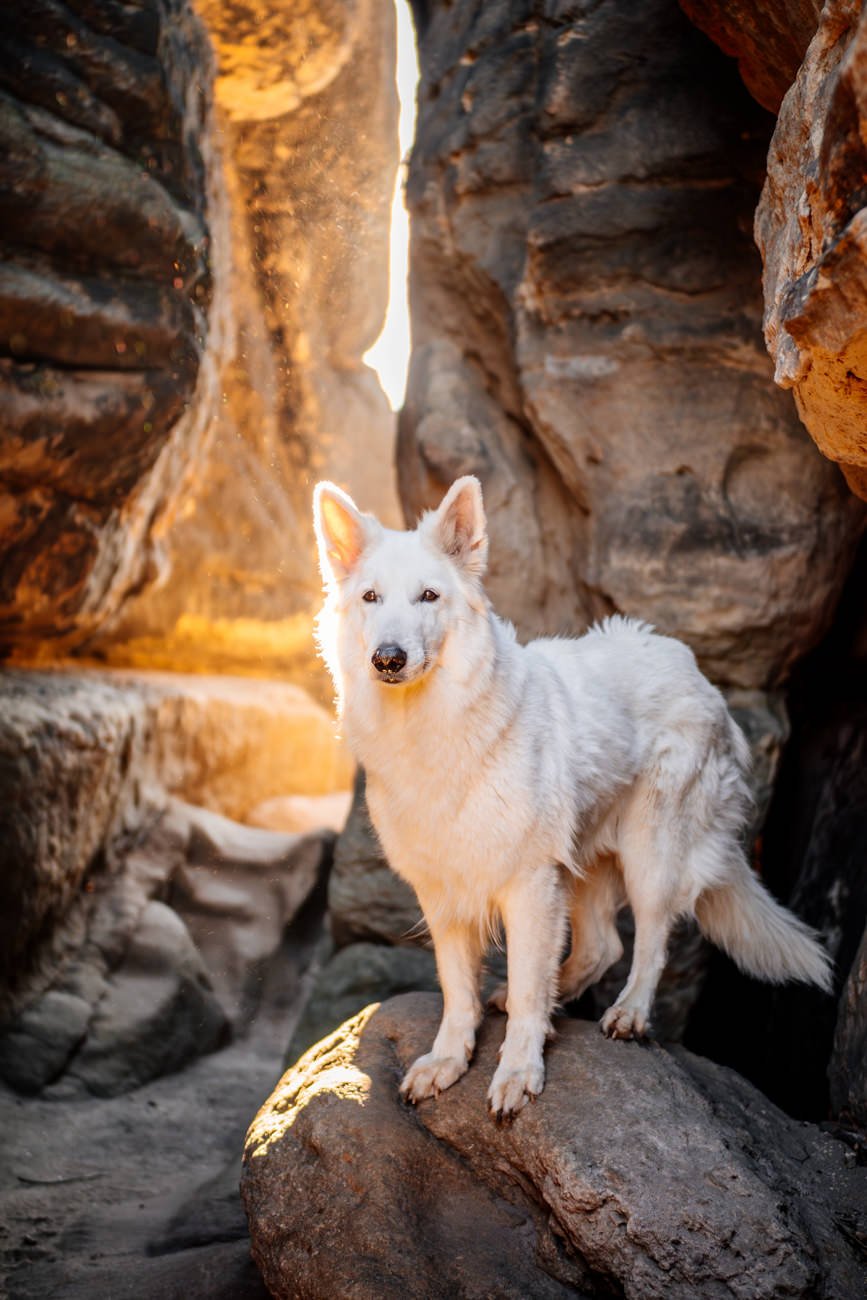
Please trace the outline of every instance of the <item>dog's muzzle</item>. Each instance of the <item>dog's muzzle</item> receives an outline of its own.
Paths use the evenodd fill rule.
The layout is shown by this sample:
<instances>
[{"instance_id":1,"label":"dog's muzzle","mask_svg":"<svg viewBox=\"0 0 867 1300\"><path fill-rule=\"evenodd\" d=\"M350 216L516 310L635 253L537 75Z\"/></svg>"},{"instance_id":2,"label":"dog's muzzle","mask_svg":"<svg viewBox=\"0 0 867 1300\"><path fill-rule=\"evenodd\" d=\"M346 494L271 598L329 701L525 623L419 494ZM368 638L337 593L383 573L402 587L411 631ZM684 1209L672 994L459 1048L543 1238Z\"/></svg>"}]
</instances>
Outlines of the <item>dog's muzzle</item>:
<instances>
[{"instance_id":1,"label":"dog's muzzle","mask_svg":"<svg viewBox=\"0 0 867 1300\"><path fill-rule=\"evenodd\" d=\"M385 645L379 647L372 655L372 664L385 681L395 681L397 676L407 663L407 653L398 645Z\"/></svg>"}]
</instances>

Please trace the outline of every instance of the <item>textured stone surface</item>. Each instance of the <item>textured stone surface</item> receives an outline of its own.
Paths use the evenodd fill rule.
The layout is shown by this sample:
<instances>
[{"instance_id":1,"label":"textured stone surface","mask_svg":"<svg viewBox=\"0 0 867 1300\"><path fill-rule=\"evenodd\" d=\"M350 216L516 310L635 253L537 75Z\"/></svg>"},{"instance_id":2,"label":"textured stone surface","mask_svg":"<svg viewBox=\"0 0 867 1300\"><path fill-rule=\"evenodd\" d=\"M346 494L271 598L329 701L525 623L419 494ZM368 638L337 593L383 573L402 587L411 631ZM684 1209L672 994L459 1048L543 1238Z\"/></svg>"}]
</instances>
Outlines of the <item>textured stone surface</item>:
<instances>
[{"instance_id":1,"label":"textured stone surface","mask_svg":"<svg viewBox=\"0 0 867 1300\"><path fill-rule=\"evenodd\" d=\"M842 992L829 1071L831 1111L841 1122L854 1124L867 1133L867 928L863 937Z\"/></svg>"},{"instance_id":2,"label":"textured stone surface","mask_svg":"<svg viewBox=\"0 0 867 1300\"><path fill-rule=\"evenodd\" d=\"M112 1098L21 1097L0 1086L0 1222L0 1291L11 1300L93 1300L111 1297L120 1300L266 1300L267 1292L250 1257L246 1222L238 1194L241 1149L248 1120L279 1074L281 1052L297 1016L304 972L321 930L321 907L295 921L280 948L260 971L261 996L241 1039L171 1075Z\"/></svg>"},{"instance_id":3,"label":"textured stone surface","mask_svg":"<svg viewBox=\"0 0 867 1300\"><path fill-rule=\"evenodd\" d=\"M786 92L794 81L809 43L815 32L822 9L822 0L786 0L782 5L776 0L680 0L681 6L690 19L727 54L737 59L740 73L751 94L769 111L776 113Z\"/></svg>"},{"instance_id":4,"label":"textured stone surface","mask_svg":"<svg viewBox=\"0 0 867 1300\"><path fill-rule=\"evenodd\" d=\"M778 383L793 390L799 414L822 452L840 464L853 491L867 500L867 216L864 187L867 123L867 14L856 0L829 0L796 80L781 108L768 157L768 173L756 217L756 237L764 260L765 335Z\"/></svg>"},{"instance_id":5,"label":"textured stone surface","mask_svg":"<svg viewBox=\"0 0 867 1300\"><path fill-rule=\"evenodd\" d=\"M203 0L199 6L215 48L223 175L231 212L231 236L218 269L227 292L225 363L221 375L221 401L210 446L180 512L161 540L171 578L128 602L118 623L88 647L115 662L291 676L308 684L324 681L313 652L311 615L318 602L319 583L310 515L310 489L318 477L336 478L393 523L399 516L393 465L394 419L377 378L361 359L381 329L387 299L389 214L397 157L397 105L393 69L395 39L393 6L380 0L330 0L324 5L294 0L254 0L241 6Z\"/></svg>"},{"instance_id":6,"label":"textured stone surface","mask_svg":"<svg viewBox=\"0 0 867 1300\"><path fill-rule=\"evenodd\" d=\"M286 930L329 867L332 844L329 835L302 837L244 827L205 810L175 801L135 849L119 857L112 875L93 878L77 920L77 944L69 934L65 959L43 988L0 1027L0 1079L28 1095L50 1087L52 1096L112 1096L178 1070L224 1044L232 1035L245 1036L267 995L266 974L281 952Z\"/></svg>"},{"instance_id":7,"label":"textured stone surface","mask_svg":"<svg viewBox=\"0 0 867 1300\"><path fill-rule=\"evenodd\" d=\"M0 1008L6 1014L44 986L64 956L82 942L82 923L97 879L112 876L134 838L170 792L236 818L266 797L294 792L323 793L348 786L353 771L326 711L296 686L279 683L160 674L106 674L9 670L0 675Z\"/></svg>"},{"instance_id":8,"label":"textured stone surface","mask_svg":"<svg viewBox=\"0 0 867 1300\"><path fill-rule=\"evenodd\" d=\"M211 63L205 34L188 0L148 0L136 7L36 0L19 13L6 8L0 23L0 158L0 212L5 262L0 277L0 387L4 433L0 455L0 645L8 648L48 640L74 643L119 608L125 596L154 570L153 521L172 505L215 407L220 328L215 323L208 242L221 216L209 201Z\"/></svg>"},{"instance_id":9,"label":"textured stone surface","mask_svg":"<svg viewBox=\"0 0 867 1300\"><path fill-rule=\"evenodd\" d=\"M253 1121L247 1138L242 1193L250 1222L254 1256L273 1295L309 1297L350 1293L359 1297L608 1296L614 1293L636 1300L729 1296L767 1300L786 1294L851 1300L866 1276L855 1243L867 1212L867 1171L847 1167L845 1148L814 1128L791 1122L737 1076L683 1052L608 1042L590 1024L563 1021L549 1050L545 1092L509 1126L498 1128L485 1114L485 1092L502 1035L502 1022L487 1020L469 1073L450 1090L412 1111L398 1097L400 1073L431 1041L441 1004L437 996L405 995L351 1021L288 1072Z\"/></svg>"},{"instance_id":10,"label":"textured stone surface","mask_svg":"<svg viewBox=\"0 0 867 1300\"><path fill-rule=\"evenodd\" d=\"M618 608L688 640L715 681L752 688L776 683L827 625L863 514L806 439L790 400L774 388L762 345L759 264L749 233L773 121L748 97L734 66L691 25L672 0L548 6L542 15L526 0L501 5L420 4L422 82L408 193L413 221L411 291L414 348L407 405L401 417L398 464L402 500L409 516L434 503L454 476L473 471L483 482L491 523L491 589L495 602L524 632L578 630L591 618Z\"/></svg>"}]
</instances>

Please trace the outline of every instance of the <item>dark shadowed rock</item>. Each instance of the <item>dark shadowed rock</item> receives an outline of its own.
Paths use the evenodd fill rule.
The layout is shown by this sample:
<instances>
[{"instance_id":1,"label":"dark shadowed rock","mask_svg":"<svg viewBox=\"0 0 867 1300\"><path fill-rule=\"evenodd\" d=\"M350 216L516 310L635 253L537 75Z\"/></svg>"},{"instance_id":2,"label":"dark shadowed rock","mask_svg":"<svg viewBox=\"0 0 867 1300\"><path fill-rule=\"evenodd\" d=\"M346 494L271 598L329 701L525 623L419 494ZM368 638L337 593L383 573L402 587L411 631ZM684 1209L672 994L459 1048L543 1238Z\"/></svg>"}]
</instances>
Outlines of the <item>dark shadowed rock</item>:
<instances>
[{"instance_id":1,"label":"dark shadowed rock","mask_svg":"<svg viewBox=\"0 0 867 1300\"><path fill-rule=\"evenodd\" d=\"M743 1300L769 1300L786 1295L851 1300L866 1278L856 1244L867 1214L867 1171L848 1166L845 1148L817 1129L791 1122L739 1077L682 1051L608 1042L586 1022L563 1022L547 1053L548 1077L543 1095L508 1127L498 1128L485 1112L485 1094L503 1031L502 1022L487 1020L470 1072L450 1090L412 1110L397 1095L401 1074L415 1056L429 1047L441 1001L432 995L408 995L362 1013L302 1059L283 1079L256 1117L248 1133L242 1187L256 1260L273 1295L299 1297L350 1294L360 1297L621 1296L634 1300L736 1296Z\"/></svg>"},{"instance_id":2,"label":"dark shadowed rock","mask_svg":"<svg viewBox=\"0 0 867 1300\"><path fill-rule=\"evenodd\" d=\"M491 524L491 594L523 634L580 630L590 619L616 610L640 616L687 641L716 682L747 687L773 686L825 630L851 558L863 513L805 438L792 402L774 387L761 339L759 264L750 234L773 120L750 99L733 65L694 28L672 0L536 7L527 0L485 6L460 0L417 6L421 16L419 120L407 191L413 222L411 292L414 346L407 403L400 420L398 467L402 499L408 518L432 505L456 475L476 472L484 485Z\"/></svg>"},{"instance_id":3,"label":"dark shadowed rock","mask_svg":"<svg viewBox=\"0 0 867 1300\"><path fill-rule=\"evenodd\" d=\"M867 928L848 975L840 1000L832 1055L829 1066L830 1099L833 1115L844 1124L853 1124L867 1133Z\"/></svg>"},{"instance_id":4,"label":"dark shadowed rock","mask_svg":"<svg viewBox=\"0 0 867 1300\"><path fill-rule=\"evenodd\" d=\"M727 54L737 59L739 70L745 84L757 101L770 111L776 113L786 92L794 81L810 41L814 35L822 8L821 0L755 0L680 0L681 6L690 19Z\"/></svg>"}]
</instances>

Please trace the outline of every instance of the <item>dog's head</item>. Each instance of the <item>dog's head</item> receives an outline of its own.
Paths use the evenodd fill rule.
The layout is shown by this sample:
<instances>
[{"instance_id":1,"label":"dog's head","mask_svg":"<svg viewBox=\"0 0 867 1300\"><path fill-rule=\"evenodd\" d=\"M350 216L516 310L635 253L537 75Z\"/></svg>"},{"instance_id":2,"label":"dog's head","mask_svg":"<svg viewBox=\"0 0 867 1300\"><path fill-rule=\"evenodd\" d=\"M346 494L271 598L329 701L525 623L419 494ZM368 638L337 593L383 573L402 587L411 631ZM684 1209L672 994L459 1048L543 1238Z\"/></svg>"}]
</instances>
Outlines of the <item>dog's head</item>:
<instances>
[{"instance_id":1,"label":"dog's head","mask_svg":"<svg viewBox=\"0 0 867 1300\"><path fill-rule=\"evenodd\" d=\"M482 611L486 607L480 584L487 560L487 533L480 483L469 475L453 483L438 509L425 515L413 532L400 532L385 528L371 515L362 513L347 494L330 482L319 482L314 493L314 521L323 580L329 598L325 608L339 619L332 646L320 625L323 654L333 676L362 673L387 688L417 683L442 662L453 632L459 631L471 610Z\"/></svg>"}]
</instances>

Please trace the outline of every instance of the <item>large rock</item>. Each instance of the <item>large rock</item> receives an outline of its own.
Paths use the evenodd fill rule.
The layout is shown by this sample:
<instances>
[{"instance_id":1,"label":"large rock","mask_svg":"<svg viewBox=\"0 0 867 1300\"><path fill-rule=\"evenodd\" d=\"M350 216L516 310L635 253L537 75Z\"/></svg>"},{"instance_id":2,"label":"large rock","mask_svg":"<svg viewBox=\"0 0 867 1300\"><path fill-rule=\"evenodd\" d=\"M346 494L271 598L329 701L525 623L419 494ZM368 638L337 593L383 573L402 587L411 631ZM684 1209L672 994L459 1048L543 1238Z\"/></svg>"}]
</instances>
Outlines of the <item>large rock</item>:
<instances>
[{"instance_id":1,"label":"large rock","mask_svg":"<svg viewBox=\"0 0 867 1300\"><path fill-rule=\"evenodd\" d=\"M834 1048L829 1068L830 1098L833 1113L843 1124L854 1124L867 1134L867 927L851 967L841 996L835 1033Z\"/></svg>"},{"instance_id":2,"label":"large rock","mask_svg":"<svg viewBox=\"0 0 867 1300\"><path fill-rule=\"evenodd\" d=\"M215 91L221 135L222 177L230 210L230 238L224 241L219 269L226 292L226 355L212 440L171 529L163 530L164 567L172 576L126 603L121 618L88 648L117 663L286 675L327 693L324 672L315 665L311 618L321 595L310 512L310 490L317 477L336 478L391 523L399 518L393 460L394 418L376 376L362 361L381 329L387 304L389 214L398 156L394 5L376 0L253 0L241 6L198 0L216 55Z\"/></svg>"},{"instance_id":3,"label":"large rock","mask_svg":"<svg viewBox=\"0 0 867 1300\"><path fill-rule=\"evenodd\" d=\"M756 237L764 260L765 338L774 361L776 382L793 390L801 417L823 454L840 463L852 490L867 499L867 221L864 197L865 143L867 108L862 88L867 70L867 14L856 0L829 0L796 80L783 103L768 155L768 173L756 217Z\"/></svg>"},{"instance_id":4,"label":"large rock","mask_svg":"<svg viewBox=\"0 0 867 1300\"><path fill-rule=\"evenodd\" d=\"M50 1087L52 1096L113 1096L178 1070L224 1044L233 1035L245 1036L265 997L266 975L280 955L286 930L330 864L331 837L302 837L246 827L203 809L174 801L133 850L119 856L111 875L94 875L77 918L78 943L68 937L65 959L48 983L0 1026L0 1078L22 1093L36 1093Z\"/></svg>"},{"instance_id":5,"label":"large rock","mask_svg":"<svg viewBox=\"0 0 867 1300\"><path fill-rule=\"evenodd\" d=\"M161 674L120 674L6 671L0 677L0 1012L6 1016L47 985L59 963L82 942L83 922L97 878L112 877L127 857L130 843L172 794L238 819L266 797L295 793L321 795L348 787L353 769L325 710L297 687L280 683Z\"/></svg>"},{"instance_id":6,"label":"large rock","mask_svg":"<svg viewBox=\"0 0 867 1300\"><path fill-rule=\"evenodd\" d=\"M8 648L75 644L119 609L127 594L154 573L154 523L173 506L189 465L201 448L216 404L221 335L209 247L222 218L214 192L208 193L213 164L210 113L211 59L204 31L189 0L147 0L139 6L74 4L67 7L40 0L17 13L5 8L0 23L0 217L4 234L4 265L0 280L0 390L3 394L3 438L0 447L0 644Z\"/></svg>"},{"instance_id":7,"label":"large rock","mask_svg":"<svg viewBox=\"0 0 867 1300\"><path fill-rule=\"evenodd\" d=\"M418 5L421 65L418 132L411 163L413 360L399 436L398 476L407 517L434 503L455 475L476 472L484 483L491 524L491 589L496 605L525 632L578 630L595 616L619 609L688 640L715 681L750 688L775 683L826 628L864 515L804 436L791 401L774 387L762 344L759 263L749 234L773 121L747 96L734 67L691 26L673 0L580 7L558 4L544 22L528 0L486 6L461 1Z\"/></svg>"},{"instance_id":8,"label":"large rock","mask_svg":"<svg viewBox=\"0 0 867 1300\"><path fill-rule=\"evenodd\" d=\"M485 1094L503 1031L500 1020L486 1021L470 1072L452 1089L412 1110L397 1095L402 1070L431 1043L441 1005L434 995L408 995L362 1013L309 1053L283 1079L257 1115L248 1132L242 1188L256 1260L273 1296L444 1297L598 1297L620 1294L633 1300L736 1296L743 1300L767 1300L784 1295L851 1300L866 1278L856 1243L867 1216L867 1171L848 1166L846 1149L815 1128L791 1122L737 1076L683 1052L609 1042L585 1022L561 1022L549 1050L546 1090L510 1127L498 1128L485 1112Z\"/></svg>"}]
</instances>

